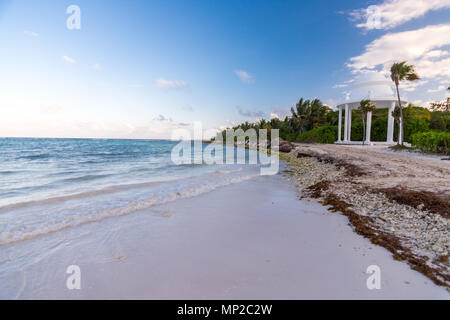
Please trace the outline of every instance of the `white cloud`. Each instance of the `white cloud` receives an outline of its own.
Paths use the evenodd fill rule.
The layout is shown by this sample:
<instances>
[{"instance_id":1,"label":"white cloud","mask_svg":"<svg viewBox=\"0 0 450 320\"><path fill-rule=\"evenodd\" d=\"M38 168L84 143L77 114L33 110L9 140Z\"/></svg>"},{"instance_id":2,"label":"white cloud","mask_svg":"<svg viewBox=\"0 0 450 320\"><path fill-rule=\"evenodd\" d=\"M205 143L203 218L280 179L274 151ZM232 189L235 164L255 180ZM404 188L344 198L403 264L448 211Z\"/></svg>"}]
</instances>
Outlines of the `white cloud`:
<instances>
[{"instance_id":1,"label":"white cloud","mask_svg":"<svg viewBox=\"0 0 450 320\"><path fill-rule=\"evenodd\" d=\"M272 113L277 115L280 119L284 120L285 117L291 115L290 107L285 109L278 106L276 106L273 111Z\"/></svg>"},{"instance_id":2,"label":"white cloud","mask_svg":"<svg viewBox=\"0 0 450 320\"><path fill-rule=\"evenodd\" d=\"M236 106L237 112L238 110L239 115L246 117L259 118L261 118L265 116L265 113L262 111L255 111L245 110L241 107L240 106Z\"/></svg>"},{"instance_id":3,"label":"white cloud","mask_svg":"<svg viewBox=\"0 0 450 320\"><path fill-rule=\"evenodd\" d=\"M239 123L235 121L225 120L225 124L224 125L220 125L219 128L220 131L227 130L225 129L231 128L238 125Z\"/></svg>"},{"instance_id":4,"label":"white cloud","mask_svg":"<svg viewBox=\"0 0 450 320\"><path fill-rule=\"evenodd\" d=\"M181 122L177 122L172 119L172 118L164 116L165 115L160 114L159 116L153 119L154 124L155 123L162 124L168 129L172 128L173 129L183 127L187 127L192 125L189 123Z\"/></svg>"},{"instance_id":5,"label":"white cloud","mask_svg":"<svg viewBox=\"0 0 450 320\"><path fill-rule=\"evenodd\" d=\"M234 72L240 80L244 83L248 83L248 84L253 82L253 78L251 74L250 75L247 71L241 70L235 70Z\"/></svg>"},{"instance_id":6,"label":"white cloud","mask_svg":"<svg viewBox=\"0 0 450 320\"><path fill-rule=\"evenodd\" d=\"M63 60L68 63L75 64L76 62L74 59L67 56L63 56Z\"/></svg>"},{"instance_id":7,"label":"white cloud","mask_svg":"<svg viewBox=\"0 0 450 320\"><path fill-rule=\"evenodd\" d=\"M419 87L429 82L430 81L424 80L421 80L417 81L413 81L415 82L408 81L402 82L399 87L403 90L405 91L412 92L416 90Z\"/></svg>"},{"instance_id":8,"label":"white cloud","mask_svg":"<svg viewBox=\"0 0 450 320\"><path fill-rule=\"evenodd\" d=\"M174 121L170 118L168 118L160 114L159 116L153 119L155 121L166 122L170 122Z\"/></svg>"},{"instance_id":9,"label":"white cloud","mask_svg":"<svg viewBox=\"0 0 450 320\"><path fill-rule=\"evenodd\" d=\"M359 56L350 58L350 62L346 65L351 69L353 73L361 73L381 69L387 74L392 63L405 60L416 66L416 70L422 78L450 77L450 58L445 58L447 51L441 50L436 50L450 45L450 24L444 24L440 25L428 26L421 29L396 33L390 33L386 34L367 45L364 53Z\"/></svg>"},{"instance_id":10,"label":"white cloud","mask_svg":"<svg viewBox=\"0 0 450 320\"><path fill-rule=\"evenodd\" d=\"M429 93L433 93L443 91L447 90L445 89L447 88L443 85L439 85L441 86L437 86L439 87L435 89L430 89L426 91Z\"/></svg>"},{"instance_id":11,"label":"white cloud","mask_svg":"<svg viewBox=\"0 0 450 320\"><path fill-rule=\"evenodd\" d=\"M271 113L270 115L270 119L280 119L280 117L275 113Z\"/></svg>"},{"instance_id":12,"label":"white cloud","mask_svg":"<svg viewBox=\"0 0 450 320\"><path fill-rule=\"evenodd\" d=\"M332 87L333 89L338 88L343 88L348 86L348 84L337 84Z\"/></svg>"},{"instance_id":13,"label":"white cloud","mask_svg":"<svg viewBox=\"0 0 450 320\"><path fill-rule=\"evenodd\" d=\"M100 64L96 63L98 64L95 64L91 67L95 70L100 70L101 68Z\"/></svg>"},{"instance_id":14,"label":"white cloud","mask_svg":"<svg viewBox=\"0 0 450 320\"><path fill-rule=\"evenodd\" d=\"M187 83L183 81L177 81L161 79L158 79L156 82L157 87L163 89L186 89L190 87L189 83Z\"/></svg>"},{"instance_id":15,"label":"white cloud","mask_svg":"<svg viewBox=\"0 0 450 320\"><path fill-rule=\"evenodd\" d=\"M337 102L334 99L330 98L328 99L327 99L324 105L326 105L333 108L335 105L336 107Z\"/></svg>"},{"instance_id":16,"label":"white cloud","mask_svg":"<svg viewBox=\"0 0 450 320\"><path fill-rule=\"evenodd\" d=\"M356 25L358 27L366 30L381 29L390 29L402 24L413 19L418 18L424 15L428 12L446 8L450 8L450 0L386 0L379 5L372 5L366 8L352 11L350 15L353 19L359 21L363 20L363 22Z\"/></svg>"},{"instance_id":17,"label":"white cloud","mask_svg":"<svg viewBox=\"0 0 450 320\"><path fill-rule=\"evenodd\" d=\"M438 58L449 55L449 52L444 50L431 50L433 51L429 51L425 56L428 58Z\"/></svg>"},{"instance_id":18,"label":"white cloud","mask_svg":"<svg viewBox=\"0 0 450 320\"><path fill-rule=\"evenodd\" d=\"M39 34L33 31L26 30L25 29L24 34L31 37L38 37L39 35Z\"/></svg>"}]
</instances>

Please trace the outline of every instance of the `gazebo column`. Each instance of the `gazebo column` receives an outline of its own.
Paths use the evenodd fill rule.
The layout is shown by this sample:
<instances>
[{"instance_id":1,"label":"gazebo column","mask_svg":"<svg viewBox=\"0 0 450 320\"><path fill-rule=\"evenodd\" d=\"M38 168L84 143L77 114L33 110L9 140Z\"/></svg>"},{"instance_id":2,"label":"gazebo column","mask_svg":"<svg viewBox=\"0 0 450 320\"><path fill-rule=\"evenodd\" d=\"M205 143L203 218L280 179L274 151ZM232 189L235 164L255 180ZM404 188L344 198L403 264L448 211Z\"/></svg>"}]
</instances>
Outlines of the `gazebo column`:
<instances>
[{"instance_id":1,"label":"gazebo column","mask_svg":"<svg viewBox=\"0 0 450 320\"><path fill-rule=\"evenodd\" d=\"M392 104L390 108L388 110L388 117L387 136L387 142L390 143L394 143L394 123L395 123L393 115L392 117L392 112L394 111L396 104L396 102L392 102Z\"/></svg>"},{"instance_id":2,"label":"gazebo column","mask_svg":"<svg viewBox=\"0 0 450 320\"><path fill-rule=\"evenodd\" d=\"M365 139L366 144L370 144L371 140L371 126L372 116L372 112L368 112L367 115L367 120L366 137L366 141Z\"/></svg>"},{"instance_id":3,"label":"gazebo column","mask_svg":"<svg viewBox=\"0 0 450 320\"><path fill-rule=\"evenodd\" d=\"M338 127L338 141L339 143L343 141L341 140L342 120L342 107L337 108L339 109Z\"/></svg>"},{"instance_id":4,"label":"gazebo column","mask_svg":"<svg viewBox=\"0 0 450 320\"><path fill-rule=\"evenodd\" d=\"M347 123L348 129L348 135L347 135L349 143L351 140L351 130L352 114L352 110L349 106L348 111L349 109L348 116L348 125Z\"/></svg>"},{"instance_id":5,"label":"gazebo column","mask_svg":"<svg viewBox=\"0 0 450 320\"><path fill-rule=\"evenodd\" d=\"M345 112L344 129L344 142L347 142L348 140L348 119L349 109L348 104L345 104Z\"/></svg>"}]
</instances>

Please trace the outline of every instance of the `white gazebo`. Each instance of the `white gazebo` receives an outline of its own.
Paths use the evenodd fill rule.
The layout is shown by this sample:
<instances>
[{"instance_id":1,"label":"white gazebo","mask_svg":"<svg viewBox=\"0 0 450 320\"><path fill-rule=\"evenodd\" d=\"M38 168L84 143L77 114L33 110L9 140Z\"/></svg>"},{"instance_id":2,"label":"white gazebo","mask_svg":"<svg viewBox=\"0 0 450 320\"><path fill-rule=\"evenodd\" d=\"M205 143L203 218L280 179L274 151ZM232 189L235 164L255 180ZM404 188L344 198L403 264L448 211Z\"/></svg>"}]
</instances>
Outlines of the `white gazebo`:
<instances>
[{"instance_id":1,"label":"white gazebo","mask_svg":"<svg viewBox=\"0 0 450 320\"><path fill-rule=\"evenodd\" d=\"M365 81L360 82L351 88L351 92L347 92L346 101L338 105L337 108L339 112L338 125L338 141L334 142L337 144L363 144L363 141L352 141L351 136L352 110L355 110L359 108L361 100L366 99L370 99L377 109L388 108L387 138L386 143L390 144L394 144L394 119L392 115L392 112L397 104L397 99L391 86L392 82L377 74L370 74L365 76ZM371 141L371 132L372 112L367 113L366 130L366 139L364 142L365 145L374 145ZM344 133L342 138L342 115L344 112ZM406 101L401 101L402 105L406 104Z\"/></svg>"}]
</instances>

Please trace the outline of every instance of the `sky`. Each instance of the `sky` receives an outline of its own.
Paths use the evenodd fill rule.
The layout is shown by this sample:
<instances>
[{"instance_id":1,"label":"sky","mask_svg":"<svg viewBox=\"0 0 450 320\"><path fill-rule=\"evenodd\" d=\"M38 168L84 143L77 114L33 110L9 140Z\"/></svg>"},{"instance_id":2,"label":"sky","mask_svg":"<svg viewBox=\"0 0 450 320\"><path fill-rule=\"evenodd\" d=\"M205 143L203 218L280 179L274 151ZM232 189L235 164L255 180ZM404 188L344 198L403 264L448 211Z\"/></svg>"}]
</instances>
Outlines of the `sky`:
<instances>
[{"instance_id":1,"label":"sky","mask_svg":"<svg viewBox=\"0 0 450 320\"><path fill-rule=\"evenodd\" d=\"M260 118L285 117L300 98L318 98L333 107L349 98L359 82L373 75L387 77L391 63L406 60L414 65L422 80L401 85L402 98L422 106L446 98L450 84L450 0L390 0L368 1L342 0L289 1L243 0L162 0L107 0L0 0L0 137L54 137L169 139L176 128L192 128L193 122L200 121L204 129L219 130L246 121L254 121ZM74 11L66 12L72 4L80 9L80 28L68 28L67 21L74 22Z\"/></svg>"}]
</instances>

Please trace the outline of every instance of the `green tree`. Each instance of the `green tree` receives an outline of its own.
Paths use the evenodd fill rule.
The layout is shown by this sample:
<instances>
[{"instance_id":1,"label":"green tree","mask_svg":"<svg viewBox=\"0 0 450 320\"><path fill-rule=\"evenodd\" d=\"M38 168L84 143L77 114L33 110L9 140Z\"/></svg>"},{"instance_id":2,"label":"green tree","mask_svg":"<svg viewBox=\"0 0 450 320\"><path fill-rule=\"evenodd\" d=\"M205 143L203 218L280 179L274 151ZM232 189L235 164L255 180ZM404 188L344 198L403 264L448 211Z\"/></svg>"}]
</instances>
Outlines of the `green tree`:
<instances>
[{"instance_id":1,"label":"green tree","mask_svg":"<svg viewBox=\"0 0 450 320\"><path fill-rule=\"evenodd\" d=\"M448 120L450 115L450 97L448 97L446 101L440 102L431 103L431 105L430 106L432 111L435 111L442 112L443 117L442 117L444 124L444 128L447 128L448 124ZM449 87L446 89L450 91L450 87Z\"/></svg>"},{"instance_id":2,"label":"green tree","mask_svg":"<svg viewBox=\"0 0 450 320\"><path fill-rule=\"evenodd\" d=\"M307 130L307 123L310 118L311 114L311 101L309 100L305 100L301 97L299 101L296 105L295 109L291 107L291 113L292 111L293 118L295 118L297 122L298 130L300 134Z\"/></svg>"},{"instance_id":3,"label":"green tree","mask_svg":"<svg viewBox=\"0 0 450 320\"><path fill-rule=\"evenodd\" d=\"M399 86L400 82L404 80L411 81L419 80L420 78L418 74L417 74L413 65L408 65L406 61L398 63L394 63L391 68L391 78L394 83L396 87L397 98L398 100L398 105L400 113L400 129L399 133L401 133L401 138L399 142L403 146L404 135L403 124L404 123L403 118L403 114L400 96L399 90Z\"/></svg>"},{"instance_id":4,"label":"green tree","mask_svg":"<svg viewBox=\"0 0 450 320\"><path fill-rule=\"evenodd\" d=\"M362 121L363 125L363 146L365 143L366 138L367 140L366 133L367 135L365 121L369 112L371 112L375 111L376 108L374 104L368 99L364 100L363 99L360 103L359 109L361 112Z\"/></svg>"}]
</instances>

